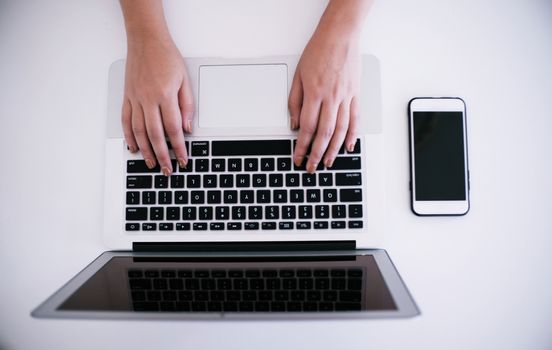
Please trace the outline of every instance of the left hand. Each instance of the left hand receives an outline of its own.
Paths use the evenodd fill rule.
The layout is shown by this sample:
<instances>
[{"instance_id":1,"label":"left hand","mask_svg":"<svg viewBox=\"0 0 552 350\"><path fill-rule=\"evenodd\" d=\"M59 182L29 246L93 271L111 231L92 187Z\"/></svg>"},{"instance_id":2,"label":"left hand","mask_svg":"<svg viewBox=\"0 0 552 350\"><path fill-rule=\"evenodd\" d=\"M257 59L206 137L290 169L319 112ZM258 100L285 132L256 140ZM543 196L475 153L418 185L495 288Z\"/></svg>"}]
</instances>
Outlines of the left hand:
<instances>
[{"instance_id":1,"label":"left hand","mask_svg":"<svg viewBox=\"0 0 552 350\"><path fill-rule=\"evenodd\" d=\"M288 101L291 120L292 129L300 128L294 155L294 163L299 166L303 163L307 151L312 142L310 154L307 158L306 170L310 173L314 172L321 160L330 169L341 146L344 145L349 152L353 150L356 140L356 133L359 116L359 99L361 67L360 51L355 37L345 38L337 33L317 30L307 45L301 57L296 69Z\"/></svg>"}]
</instances>

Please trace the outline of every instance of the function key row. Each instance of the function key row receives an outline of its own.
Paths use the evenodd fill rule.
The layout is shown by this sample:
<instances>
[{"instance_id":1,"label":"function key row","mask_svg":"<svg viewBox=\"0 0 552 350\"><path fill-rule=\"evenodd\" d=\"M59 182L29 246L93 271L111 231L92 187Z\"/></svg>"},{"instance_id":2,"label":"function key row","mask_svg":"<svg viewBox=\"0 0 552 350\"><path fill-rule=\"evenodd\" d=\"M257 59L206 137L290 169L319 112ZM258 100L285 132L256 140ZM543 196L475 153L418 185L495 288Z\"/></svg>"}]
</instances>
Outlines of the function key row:
<instances>
[{"instance_id":1,"label":"function key row","mask_svg":"<svg viewBox=\"0 0 552 350\"><path fill-rule=\"evenodd\" d=\"M263 277L267 278L284 277L282 278L302 277L341 277L360 278L364 275L362 268L332 269L315 268L314 270L302 268L296 270L292 269L283 269L279 270L275 269L252 270L248 269L244 270L235 269L229 270L220 269L210 270L206 269L196 270L180 270L164 269L160 271L151 269L146 270L136 269L132 269L127 272L129 278L177 278L175 277L184 278L240 278L244 277L255 278Z\"/></svg>"},{"instance_id":2,"label":"function key row","mask_svg":"<svg viewBox=\"0 0 552 350\"><path fill-rule=\"evenodd\" d=\"M352 229L358 229L363 227L363 222L359 220L353 220L351 221L315 221L311 223L310 221L296 222L291 221L273 222L244 222L242 226L242 222L213 222L209 223L201 222L196 222L192 223L188 222L168 223L126 223L126 231L175 231L192 231L220 231L225 229L229 231L238 230L291 230L295 227L297 230L312 229L343 229L347 228Z\"/></svg>"}]
</instances>

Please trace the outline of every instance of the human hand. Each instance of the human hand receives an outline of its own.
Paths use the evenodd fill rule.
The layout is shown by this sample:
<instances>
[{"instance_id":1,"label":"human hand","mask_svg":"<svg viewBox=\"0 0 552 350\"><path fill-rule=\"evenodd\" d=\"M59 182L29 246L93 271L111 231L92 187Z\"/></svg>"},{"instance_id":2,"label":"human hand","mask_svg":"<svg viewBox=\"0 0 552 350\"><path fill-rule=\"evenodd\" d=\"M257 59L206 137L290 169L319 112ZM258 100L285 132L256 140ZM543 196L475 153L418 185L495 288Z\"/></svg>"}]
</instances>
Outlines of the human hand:
<instances>
[{"instance_id":1,"label":"human hand","mask_svg":"<svg viewBox=\"0 0 552 350\"><path fill-rule=\"evenodd\" d=\"M297 66L289 97L290 124L293 129L300 128L294 153L294 163L298 166L302 165L310 144L311 150L307 158L306 171L313 173L322 159L325 166L330 169L342 144L349 151L353 150L356 140L356 134L359 117L359 98L361 67L361 60L358 40L362 21L370 3L369 1L331 1L316 30L306 47Z\"/></svg>"},{"instance_id":2,"label":"human hand","mask_svg":"<svg viewBox=\"0 0 552 350\"><path fill-rule=\"evenodd\" d=\"M193 96L187 72L184 61L179 51L170 38L153 37L129 43L126 66L124 96L122 114L122 121L125 139L131 152L136 152L140 150L147 166L152 169L158 161L163 173L167 176L171 174L173 170L165 137L166 134L173 148L177 161L181 167L186 167L188 159L183 131L192 132L191 122L194 111Z\"/></svg>"}]
</instances>

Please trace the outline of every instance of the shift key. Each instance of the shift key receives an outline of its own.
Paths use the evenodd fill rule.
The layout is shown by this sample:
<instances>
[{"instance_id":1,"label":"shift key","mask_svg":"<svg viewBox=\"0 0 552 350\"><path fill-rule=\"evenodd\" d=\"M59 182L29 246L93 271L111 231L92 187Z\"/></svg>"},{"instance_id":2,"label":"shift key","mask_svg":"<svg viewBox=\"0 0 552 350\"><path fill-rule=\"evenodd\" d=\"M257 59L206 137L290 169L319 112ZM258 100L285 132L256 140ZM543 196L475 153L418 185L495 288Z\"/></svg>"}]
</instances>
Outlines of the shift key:
<instances>
[{"instance_id":1,"label":"shift key","mask_svg":"<svg viewBox=\"0 0 552 350\"><path fill-rule=\"evenodd\" d=\"M361 169L361 159L358 155L353 157L336 157L332 166L332 167L328 169L334 170L348 170Z\"/></svg>"},{"instance_id":2,"label":"shift key","mask_svg":"<svg viewBox=\"0 0 552 350\"><path fill-rule=\"evenodd\" d=\"M362 190L360 189L340 189L340 201L343 202L358 202L362 201Z\"/></svg>"}]
</instances>

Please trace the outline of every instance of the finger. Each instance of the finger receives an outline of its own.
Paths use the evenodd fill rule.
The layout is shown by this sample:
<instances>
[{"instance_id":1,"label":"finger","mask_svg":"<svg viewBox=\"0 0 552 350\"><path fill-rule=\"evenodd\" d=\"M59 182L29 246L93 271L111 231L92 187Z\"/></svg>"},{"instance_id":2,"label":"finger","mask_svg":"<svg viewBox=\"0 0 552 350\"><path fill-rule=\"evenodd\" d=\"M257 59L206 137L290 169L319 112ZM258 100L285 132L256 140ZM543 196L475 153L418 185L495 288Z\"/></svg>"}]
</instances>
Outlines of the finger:
<instances>
[{"instance_id":1,"label":"finger","mask_svg":"<svg viewBox=\"0 0 552 350\"><path fill-rule=\"evenodd\" d=\"M179 163L180 167L185 168L188 161L184 138L182 119L176 96L172 100L168 100L161 104L161 111L162 121L165 128L165 131L170 141L178 163Z\"/></svg>"},{"instance_id":2,"label":"finger","mask_svg":"<svg viewBox=\"0 0 552 350\"><path fill-rule=\"evenodd\" d=\"M122 126L125 140L127 144L129 151L133 153L137 152L138 146L132 130L132 109L131 104L129 100L125 98L122 107Z\"/></svg>"},{"instance_id":3,"label":"finger","mask_svg":"<svg viewBox=\"0 0 552 350\"><path fill-rule=\"evenodd\" d=\"M358 99L355 95L351 101L350 108L350 114L349 125L347 135L345 139L345 147L348 152L352 152L356 143L357 139L357 133L356 135L359 120L360 116L359 115L359 110Z\"/></svg>"},{"instance_id":4,"label":"finger","mask_svg":"<svg viewBox=\"0 0 552 350\"><path fill-rule=\"evenodd\" d=\"M323 101L320 116L314 141L311 149L306 168L307 172L313 173L316 169L323 156L334 133L339 105L335 103Z\"/></svg>"},{"instance_id":5,"label":"finger","mask_svg":"<svg viewBox=\"0 0 552 350\"><path fill-rule=\"evenodd\" d=\"M183 81L178 93L178 103L180 110L182 121L183 128L186 132L191 133L192 131L192 122L194 111L194 99L192 90L187 77Z\"/></svg>"},{"instance_id":6,"label":"finger","mask_svg":"<svg viewBox=\"0 0 552 350\"><path fill-rule=\"evenodd\" d=\"M338 110L337 114L337 118L334 133L327 149L324 158L324 163L327 168L331 168L336 157L340 149L343 144L348 131L349 123L350 103L341 103Z\"/></svg>"},{"instance_id":7,"label":"finger","mask_svg":"<svg viewBox=\"0 0 552 350\"><path fill-rule=\"evenodd\" d=\"M154 152L164 175L169 176L172 172L172 167L164 134L164 132L159 105L151 104L143 107L147 133Z\"/></svg>"},{"instance_id":8,"label":"finger","mask_svg":"<svg viewBox=\"0 0 552 350\"><path fill-rule=\"evenodd\" d=\"M303 104L300 115L300 127L295 149L294 154L294 163L299 167L303 162L303 160L316 130L320 109L320 101L318 100L306 98Z\"/></svg>"},{"instance_id":9,"label":"finger","mask_svg":"<svg viewBox=\"0 0 552 350\"><path fill-rule=\"evenodd\" d=\"M303 99L303 91L302 82L300 77L299 68L297 68L293 80L288 100L288 107L290 115L290 123L291 129L297 129L299 126L299 118L301 110Z\"/></svg>"},{"instance_id":10,"label":"finger","mask_svg":"<svg viewBox=\"0 0 552 350\"><path fill-rule=\"evenodd\" d=\"M132 105L132 131L142 155L148 168L152 169L156 166L155 156L151 147L148 136L145 123L143 111L140 105Z\"/></svg>"}]
</instances>

